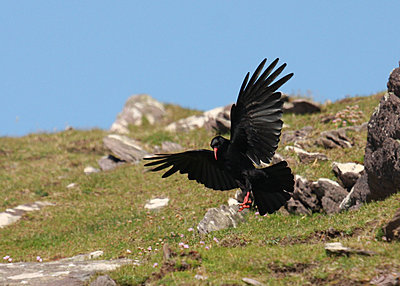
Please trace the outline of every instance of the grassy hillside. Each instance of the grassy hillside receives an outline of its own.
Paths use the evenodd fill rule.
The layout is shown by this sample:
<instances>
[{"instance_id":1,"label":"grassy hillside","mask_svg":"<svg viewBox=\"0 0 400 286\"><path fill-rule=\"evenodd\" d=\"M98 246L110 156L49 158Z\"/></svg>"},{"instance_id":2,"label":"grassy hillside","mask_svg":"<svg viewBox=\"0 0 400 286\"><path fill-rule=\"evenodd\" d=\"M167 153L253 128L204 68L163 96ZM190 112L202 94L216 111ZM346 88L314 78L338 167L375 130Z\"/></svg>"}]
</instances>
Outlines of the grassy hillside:
<instances>
[{"instance_id":1,"label":"grassy hillside","mask_svg":"<svg viewBox=\"0 0 400 286\"><path fill-rule=\"evenodd\" d=\"M243 285L242 277L248 277L272 285L302 285L306 284L331 285L352 285L365 284L378 274L400 269L400 242L387 243L381 240L381 226L391 218L400 204L400 193L386 200L366 205L356 212L347 212L335 215L316 214L307 216L276 214L261 218L251 211L247 216L247 222L234 229L216 232L202 237L193 230L209 208L225 204L234 191L224 192L212 191L178 174L162 180L159 173L146 172L143 163L123 166L111 171L85 175L82 170L89 165L97 167L97 160L108 152L103 147L102 139L107 133L102 130L72 130L51 134L32 134L19 138L0 137L0 211L25 203L43 200L56 204L28 214L15 224L0 230L0 256L10 255L15 261L35 261L37 256L49 261L102 249L106 259L124 257L140 260L141 266L128 265L108 274L121 285L134 285L143 283L171 285L187 284ZM368 121L382 94L368 97L349 98L324 106L321 114L305 115L284 115L284 122L289 126L284 130L296 130L308 125L314 126L308 151L324 152L331 160L306 165L300 164L296 155L283 150L285 146L280 146L278 152L293 159L291 165L293 172L312 180L322 177L334 179L331 167L333 161L362 163L367 132L346 134L355 142L353 148L327 150L311 144L321 131L333 129L340 123L320 123L323 117L344 111L342 117L349 117L350 109L361 111L347 121L355 120L354 125ZM168 116L162 124L149 128L148 123L131 129L131 136L141 141L148 150L166 140L178 142L185 148L208 148L212 134L204 130L173 134L162 130L165 124L198 112L168 104ZM324 243L328 241L339 241L347 246L377 252L374 256L331 257L324 252ZM143 208L146 201L156 197L170 197L169 205L158 211L148 211ZM162 264L162 246L167 243L176 255L174 264ZM73 182L77 187L66 188ZM204 280L194 279L199 274ZM189 248L180 246L181 242Z\"/></svg>"}]
</instances>

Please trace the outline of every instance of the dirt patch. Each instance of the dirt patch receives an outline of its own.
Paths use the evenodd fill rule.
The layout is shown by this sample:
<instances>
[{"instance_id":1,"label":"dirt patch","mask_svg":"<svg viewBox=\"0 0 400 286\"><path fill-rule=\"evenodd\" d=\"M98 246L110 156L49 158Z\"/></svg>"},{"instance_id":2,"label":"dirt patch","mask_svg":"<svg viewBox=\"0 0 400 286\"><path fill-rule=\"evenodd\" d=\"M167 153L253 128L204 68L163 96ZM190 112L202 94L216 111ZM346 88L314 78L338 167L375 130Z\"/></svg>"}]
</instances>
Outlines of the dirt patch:
<instances>
[{"instance_id":1,"label":"dirt patch","mask_svg":"<svg viewBox=\"0 0 400 286\"><path fill-rule=\"evenodd\" d=\"M106 149L101 142L95 142L92 140L86 139L82 139L80 140L79 140L68 143L65 149L70 153L96 154L102 155L106 153Z\"/></svg>"},{"instance_id":2,"label":"dirt patch","mask_svg":"<svg viewBox=\"0 0 400 286\"><path fill-rule=\"evenodd\" d=\"M179 255L172 253L171 257L176 257L173 259L169 259L162 264L159 271L153 272L149 278L148 278L144 284L150 284L158 280L160 280L169 273L173 272L184 271L196 268L200 266L202 260L200 254L196 251L190 251L188 252L183 252Z\"/></svg>"},{"instance_id":3,"label":"dirt patch","mask_svg":"<svg viewBox=\"0 0 400 286\"><path fill-rule=\"evenodd\" d=\"M349 279L342 275L344 274L334 273L336 274L331 274L327 277L325 278L321 278L313 277L309 280L312 285L333 285L341 286L356 285L354 286L363 285L368 285L370 284L366 281L360 281Z\"/></svg>"},{"instance_id":4,"label":"dirt patch","mask_svg":"<svg viewBox=\"0 0 400 286\"><path fill-rule=\"evenodd\" d=\"M273 276L278 278L282 278L288 276L286 275L295 274L301 274L305 271L315 267L316 266L312 264L302 263L296 263L288 265L281 265L274 263L272 263L268 265L268 267L271 271Z\"/></svg>"},{"instance_id":5,"label":"dirt patch","mask_svg":"<svg viewBox=\"0 0 400 286\"><path fill-rule=\"evenodd\" d=\"M224 247L242 247L247 245L250 241L242 237L234 236L224 237L220 242L220 245Z\"/></svg>"},{"instance_id":6,"label":"dirt patch","mask_svg":"<svg viewBox=\"0 0 400 286\"><path fill-rule=\"evenodd\" d=\"M266 243L271 244L271 241L277 244L282 245L305 244L305 243L310 244L315 244L321 242L328 242L336 238L340 238L356 236L360 234L364 230L361 228L356 228L350 231L345 231L337 230L333 228L330 228L326 230L319 230L312 233L306 237L288 237L272 239Z\"/></svg>"}]
</instances>

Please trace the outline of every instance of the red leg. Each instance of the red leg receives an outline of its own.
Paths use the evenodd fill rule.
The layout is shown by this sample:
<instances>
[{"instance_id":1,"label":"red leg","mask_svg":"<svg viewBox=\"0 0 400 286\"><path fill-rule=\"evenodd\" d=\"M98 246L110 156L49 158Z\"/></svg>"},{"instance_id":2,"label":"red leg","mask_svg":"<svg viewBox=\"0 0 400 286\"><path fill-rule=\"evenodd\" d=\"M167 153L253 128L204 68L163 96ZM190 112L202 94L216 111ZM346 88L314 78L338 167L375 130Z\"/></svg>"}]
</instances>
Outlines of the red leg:
<instances>
[{"instance_id":1,"label":"red leg","mask_svg":"<svg viewBox=\"0 0 400 286\"><path fill-rule=\"evenodd\" d=\"M241 211L246 208L250 208L252 202L250 198L249 199L250 195L250 192L247 192L247 193L242 204L241 202L239 205L240 207L238 211L240 212Z\"/></svg>"}]
</instances>

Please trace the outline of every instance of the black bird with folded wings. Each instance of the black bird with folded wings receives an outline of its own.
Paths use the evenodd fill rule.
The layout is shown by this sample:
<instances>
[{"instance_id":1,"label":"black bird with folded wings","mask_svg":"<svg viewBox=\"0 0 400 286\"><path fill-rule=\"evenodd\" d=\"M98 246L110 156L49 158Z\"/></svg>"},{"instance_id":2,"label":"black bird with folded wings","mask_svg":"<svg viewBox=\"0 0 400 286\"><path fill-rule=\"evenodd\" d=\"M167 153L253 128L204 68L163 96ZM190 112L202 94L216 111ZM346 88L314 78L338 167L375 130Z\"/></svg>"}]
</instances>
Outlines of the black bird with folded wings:
<instances>
[{"instance_id":1,"label":"black bird with folded wings","mask_svg":"<svg viewBox=\"0 0 400 286\"><path fill-rule=\"evenodd\" d=\"M183 174L188 174L188 178L203 184L207 187L216 190L228 190L240 187L245 197L240 206L240 210L251 206L253 197L260 214L272 213L277 210L289 200L294 187L294 179L286 160L264 168L270 162L278 145L283 123L281 119L283 102L281 98L281 93L277 90L292 77L293 73L287 75L275 81L287 64L282 65L274 71L279 59L274 61L262 72L267 59L264 59L249 80L249 72L246 76L241 87L237 101L231 108L231 123L230 140L220 136L213 137L210 145L213 151L203 149L171 154L161 154L144 160L155 160L144 166L157 166L151 170L156 171L171 167L162 177L167 177L178 171Z\"/></svg>"}]
</instances>

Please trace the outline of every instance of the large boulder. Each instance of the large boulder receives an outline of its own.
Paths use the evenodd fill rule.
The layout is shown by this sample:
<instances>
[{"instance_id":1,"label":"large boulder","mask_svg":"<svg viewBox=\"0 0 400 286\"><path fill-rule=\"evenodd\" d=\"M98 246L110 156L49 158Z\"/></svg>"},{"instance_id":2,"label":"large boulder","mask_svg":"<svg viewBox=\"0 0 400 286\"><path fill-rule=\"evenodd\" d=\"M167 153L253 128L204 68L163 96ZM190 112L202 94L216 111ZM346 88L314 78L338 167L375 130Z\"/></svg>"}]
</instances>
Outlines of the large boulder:
<instances>
[{"instance_id":1,"label":"large boulder","mask_svg":"<svg viewBox=\"0 0 400 286\"><path fill-rule=\"evenodd\" d=\"M392 194L400 191L400 99L394 92L388 92L382 98L378 108L371 117L368 126L368 132L364 163L366 172L368 177L369 193L366 200L376 200L383 199Z\"/></svg>"},{"instance_id":2,"label":"large boulder","mask_svg":"<svg viewBox=\"0 0 400 286\"><path fill-rule=\"evenodd\" d=\"M365 173L358 179L351 192L348 198L342 203L343 207L348 208L356 204L360 204L367 201L384 199L390 195L400 190L400 97L400 68L395 68L390 75L388 85L388 90L385 95L381 98L379 105L374 112L368 123L368 133L364 159Z\"/></svg>"},{"instance_id":3,"label":"large boulder","mask_svg":"<svg viewBox=\"0 0 400 286\"><path fill-rule=\"evenodd\" d=\"M129 125L142 125L144 117L150 124L154 124L164 116L166 112L163 104L153 98L147 94L140 94L129 97L124 106L122 112L118 113L116 121L112 125L110 129L111 132L126 134L130 133L129 132Z\"/></svg>"}]
</instances>

